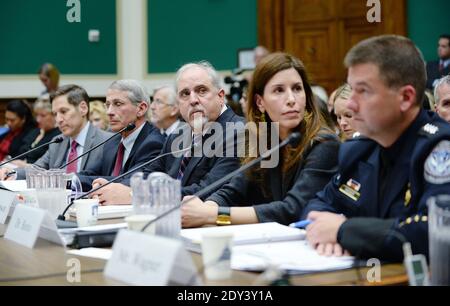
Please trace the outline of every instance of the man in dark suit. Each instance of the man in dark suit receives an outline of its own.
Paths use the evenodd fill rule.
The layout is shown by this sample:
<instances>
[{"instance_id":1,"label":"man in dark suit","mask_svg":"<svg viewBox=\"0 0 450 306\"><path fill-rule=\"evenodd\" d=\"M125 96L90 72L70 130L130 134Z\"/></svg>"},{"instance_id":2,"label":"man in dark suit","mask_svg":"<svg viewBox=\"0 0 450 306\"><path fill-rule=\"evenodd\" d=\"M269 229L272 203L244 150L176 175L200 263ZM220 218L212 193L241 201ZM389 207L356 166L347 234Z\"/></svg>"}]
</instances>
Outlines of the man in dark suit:
<instances>
[{"instance_id":1,"label":"man in dark suit","mask_svg":"<svg viewBox=\"0 0 450 306\"><path fill-rule=\"evenodd\" d=\"M108 180L144 163L158 155L164 142L164 138L156 128L146 121L146 115L149 105L149 97L144 88L136 80L119 80L111 84L106 95L106 101L107 113L109 117L111 130L116 133L131 123L133 123L137 126L131 131L126 131L115 137L109 142L105 144L102 157L98 159L94 165L78 173L84 191L92 189L92 183L96 184L94 180L100 177L104 180ZM130 177L124 177L123 182L127 182Z\"/></svg>"},{"instance_id":2,"label":"man in dark suit","mask_svg":"<svg viewBox=\"0 0 450 306\"><path fill-rule=\"evenodd\" d=\"M444 76L450 74L450 35L443 34L445 35L441 35L438 44L438 52L439 60L435 61L428 62L426 67L427 75L427 88L431 90L435 87L438 80Z\"/></svg>"},{"instance_id":3,"label":"man in dark suit","mask_svg":"<svg viewBox=\"0 0 450 306\"><path fill-rule=\"evenodd\" d=\"M167 153L174 152L180 149L179 145L183 144L182 148L190 148L192 140L201 142L204 146L197 146L194 152L179 154L169 154L156 161L145 169L144 173L164 172L176 179L181 180L182 196L191 195L209 185L239 167L239 160L236 156L236 145L233 141L232 156L226 155L227 143L233 135L227 135L226 123L243 123L243 118L238 116L229 108L225 104L224 97L226 92L221 88L219 75L209 63L201 62L183 65L178 71L176 77L176 90L181 114L186 123L170 136L165 143L161 153ZM114 204L131 203L130 188L120 184L111 184L98 192L102 204ZM224 154L213 154L220 151Z\"/></svg>"},{"instance_id":4,"label":"man in dark suit","mask_svg":"<svg viewBox=\"0 0 450 306\"><path fill-rule=\"evenodd\" d=\"M61 87L51 96L52 102L52 110L55 115L56 122L63 135L63 141L59 143L55 143L50 145L46 153L33 164L44 169L56 169L62 166L108 138L111 134L97 128L90 124L88 120L89 108L89 97L85 90L79 86L75 85L66 85ZM78 172L90 167L101 158L103 151L103 147L99 147L72 164L66 168L67 172ZM25 168L17 168L17 179L25 179ZM2 169L2 174L6 171Z\"/></svg>"}]
</instances>

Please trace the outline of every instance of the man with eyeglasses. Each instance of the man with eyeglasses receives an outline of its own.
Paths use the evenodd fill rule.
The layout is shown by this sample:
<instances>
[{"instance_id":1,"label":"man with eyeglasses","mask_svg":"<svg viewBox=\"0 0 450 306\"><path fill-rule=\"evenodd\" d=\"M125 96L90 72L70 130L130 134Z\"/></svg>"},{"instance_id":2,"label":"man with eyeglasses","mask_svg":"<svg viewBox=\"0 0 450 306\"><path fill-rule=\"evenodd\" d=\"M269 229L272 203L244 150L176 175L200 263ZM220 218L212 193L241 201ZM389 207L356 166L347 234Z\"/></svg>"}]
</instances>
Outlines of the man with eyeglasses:
<instances>
[{"instance_id":1,"label":"man with eyeglasses","mask_svg":"<svg viewBox=\"0 0 450 306\"><path fill-rule=\"evenodd\" d=\"M174 132L177 128L180 122L178 118L180 114L179 109L178 102L175 91L173 87L168 85L164 85L154 90L153 99L150 106L150 113L151 115L150 120L153 125L159 129L164 136L168 136Z\"/></svg>"}]
</instances>

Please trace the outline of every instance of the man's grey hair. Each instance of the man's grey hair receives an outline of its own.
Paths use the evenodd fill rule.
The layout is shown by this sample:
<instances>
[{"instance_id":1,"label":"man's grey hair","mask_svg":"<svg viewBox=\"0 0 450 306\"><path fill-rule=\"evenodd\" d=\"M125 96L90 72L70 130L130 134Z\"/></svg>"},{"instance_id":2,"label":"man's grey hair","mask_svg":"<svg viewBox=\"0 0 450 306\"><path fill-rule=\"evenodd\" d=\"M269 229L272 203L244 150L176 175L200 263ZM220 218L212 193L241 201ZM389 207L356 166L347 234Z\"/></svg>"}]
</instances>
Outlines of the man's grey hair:
<instances>
[{"instance_id":1,"label":"man's grey hair","mask_svg":"<svg viewBox=\"0 0 450 306\"><path fill-rule=\"evenodd\" d=\"M435 103L439 103L440 100L438 94L438 88L444 84L448 84L446 85L450 86L450 75L447 75L438 80L438 82L435 87L434 90Z\"/></svg>"},{"instance_id":2,"label":"man's grey hair","mask_svg":"<svg viewBox=\"0 0 450 306\"><path fill-rule=\"evenodd\" d=\"M168 85L164 85L154 89L153 93L153 97L158 91L163 90L167 90L168 98L168 104L173 105L178 105L178 101L176 92L174 88L174 86Z\"/></svg>"},{"instance_id":3,"label":"man's grey hair","mask_svg":"<svg viewBox=\"0 0 450 306\"><path fill-rule=\"evenodd\" d=\"M216 89L220 90L222 87L221 83L221 79L218 73L214 67L207 61L201 61L199 62L189 63L184 65L180 68L178 70L176 74L175 83L175 91L178 92L178 85L181 74L185 72L187 70L194 67L199 67L203 69L207 72L211 79L212 84Z\"/></svg>"},{"instance_id":4,"label":"man's grey hair","mask_svg":"<svg viewBox=\"0 0 450 306\"><path fill-rule=\"evenodd\" d=\"M115 81L110 85L108 89L123 91L128 92L128 97L133 104L136 105L143 101L150 105L150 98L145 87L141 83L136 80L128 79L124 79L126 80L121 80Z\"/></svg>"}]
</instances>

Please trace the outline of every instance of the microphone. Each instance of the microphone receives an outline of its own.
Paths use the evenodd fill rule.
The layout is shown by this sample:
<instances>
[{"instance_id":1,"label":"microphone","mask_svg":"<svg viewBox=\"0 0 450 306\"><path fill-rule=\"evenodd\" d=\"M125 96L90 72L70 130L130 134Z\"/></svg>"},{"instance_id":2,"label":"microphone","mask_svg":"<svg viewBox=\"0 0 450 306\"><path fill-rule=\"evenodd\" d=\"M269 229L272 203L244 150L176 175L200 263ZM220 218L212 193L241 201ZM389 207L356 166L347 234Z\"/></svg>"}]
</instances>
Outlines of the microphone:
<instances>
[{"instance_id":1,"label":"microphone","mask_svg":"<svg viewBox=\"0 0 450 306\"><path fill-rule=\"evenodd\" d=\"M293 146L298 146L301 136L299 132L294 132L288 136L285 140L273 148L269 150L264 153L259 157L244 165L203 189L194 194L194 198L192 198L186 201L181 201L181 203L164 212L155 218L150 221L142 228L141 232L145 232L146 229L152 224L161 219L167 215L180 208L184 204L188 202L196 197L200 198L206 195L210 192L223 184L236 175L252 167L260 162L264 159L270 157L275 151L279 150L290 143Z\"/></svg>"},{"instance_id":2,"label":"microphone","mask_svg":"<svg viewBox=\"0 0 450 306\"><path fill-rule=\"evenodd\" d=\"M76 158L70 161L59 167L59 169L62 169L86 155L88 154L100 146L101 146L112 139L112 138L125 131L131 131L137 126L133 123L130 123L125 127L108 138L107 139L88 150Z\"/></svg>"},{"instance_id":3,"label":"microphone","mask_svg":"<svg viewBox=\"0 0 450 306\"><path fill-rule=\"evenodd\" d=\"M17 156L11 159L0 164L0 167L4 166L4 165L13 161L21 158L28 155L28 154L40 149L51 144L55 143L59 143L63 141L65 139L61 136L59 136L50 141L32 149Z\"/></svg>"},{"instance_id":4,"label":"microphone","mask_svg":"<svg viewBox=\"0 0 450 306\"><path fill-rule=\"evenodd\" d=\"M78 200L84 198L89 195L108 185L117 181L144 167L165 156L172 154L182 153L189 150L194 146L190 145L189 147L176 151L172 152L168 152L160 155L140 165L135 167L124 173L112 179L103 185L99 186L99 187L92 189L88 192L72 200L66 207L61 215L59 215L57 219L60 220L64 221L65 219L64 215L65 215L67 211L73 204L75 200Z\"/></svg>"}]
</instances>

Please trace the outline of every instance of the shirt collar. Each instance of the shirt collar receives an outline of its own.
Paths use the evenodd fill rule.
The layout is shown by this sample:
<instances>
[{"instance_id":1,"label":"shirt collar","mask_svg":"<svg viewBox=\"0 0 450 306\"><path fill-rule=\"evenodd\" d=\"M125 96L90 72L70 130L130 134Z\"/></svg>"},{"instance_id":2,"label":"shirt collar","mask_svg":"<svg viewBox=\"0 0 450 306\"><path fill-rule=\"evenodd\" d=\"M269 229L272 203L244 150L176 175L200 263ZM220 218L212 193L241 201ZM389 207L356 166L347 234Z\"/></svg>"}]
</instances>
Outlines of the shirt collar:
<instances>
[{"instance_id":1,"label":"shirt collar","mask_svg":"<svg viewBox=\"0 0 450 306\"><path fill-rule=\"evenodd\" d=\"M422 127L427 123L427 118L425 110L421 110L416 118L412 123L405 131L397 140L393 145L388 148L381 147L381 149L386 156L391 163L403 155L399 153L404 149L410 151L411 153L416 141L411 141Z\"/></svg>"},{"instance_id":2,"label":"shirt collar","mask_svg":"<svg viewBox=\"0 0 450 306\"><path fill-rule=\"evenodd\" d=\"M168 136L174 132L177 128L180 122L180 120L176 120L172 125L165 130L162 129L161 132L162 135L164 133Z\"/></svg>"},{"instance_id":3,"label":"shirt collar","mask_svg":"<svg viewBox=\"0 0 450 306\"><path fill-rule=\"evenodd\" d=\"M444 67L445 68L449 66L450 64L450 59L444 60L441 59L440 62Z\"/></svg>"},{"instance_id":4,"label":"shirt collar","mask_svg":"<svg viewBox=\"0 0 450 306\"><path fill-rule=\"evenodd\" d=\"M145 124L145 123L139 127L135 129L132 133L125 138L121 137L123 138L121 140L124 146L126 151L130 152L131 151L136 140L138 136L143 128Z\"/></svg>"},{"instance_id":5,"label":"shirt collar","mask_svg":"<svg viewBox=\"0 0 450 306\"><path fill-rule=\"evenodd\" d=\"M78 146L84 147L86 141L87 135L90 125L89 120L83 128L82 128L80 132L75 139L71 139L70 145L71 143L72 145L72 141L75 140L77 142Z\"/></svg>"}]
</instances>

